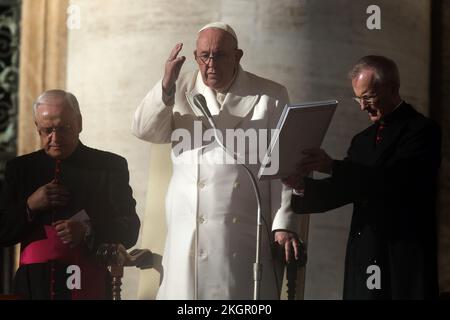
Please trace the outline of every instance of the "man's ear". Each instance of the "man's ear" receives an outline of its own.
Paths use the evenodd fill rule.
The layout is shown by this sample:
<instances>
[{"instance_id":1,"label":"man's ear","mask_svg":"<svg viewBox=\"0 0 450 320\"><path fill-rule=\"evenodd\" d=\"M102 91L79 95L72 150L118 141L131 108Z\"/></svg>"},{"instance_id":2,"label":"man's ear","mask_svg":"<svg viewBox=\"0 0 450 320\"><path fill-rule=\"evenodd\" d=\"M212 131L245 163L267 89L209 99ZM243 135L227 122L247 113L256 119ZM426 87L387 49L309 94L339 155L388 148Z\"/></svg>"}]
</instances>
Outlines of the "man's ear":
<instances>
[{"instance_id":1,"label":"man's ear","mask_svg":"<svg viewBox=\"0 0 450 320\"><path fill-rule=\"evenodd\" d=\"M79 127L79 133L83 132L82 131L82 116L80 115L78 115L77 120Z\"/></svg>"},{"instance_id":2,"label":"man's ear","mask_svg":"<svg viewBox=\"0 0 450 320\"><path fill-rule=\"evenodd\" d=\"M236 49L236 59L238 63L239 63L243 55L243 50L239 49Z\"/></svg>"}]
</instances>

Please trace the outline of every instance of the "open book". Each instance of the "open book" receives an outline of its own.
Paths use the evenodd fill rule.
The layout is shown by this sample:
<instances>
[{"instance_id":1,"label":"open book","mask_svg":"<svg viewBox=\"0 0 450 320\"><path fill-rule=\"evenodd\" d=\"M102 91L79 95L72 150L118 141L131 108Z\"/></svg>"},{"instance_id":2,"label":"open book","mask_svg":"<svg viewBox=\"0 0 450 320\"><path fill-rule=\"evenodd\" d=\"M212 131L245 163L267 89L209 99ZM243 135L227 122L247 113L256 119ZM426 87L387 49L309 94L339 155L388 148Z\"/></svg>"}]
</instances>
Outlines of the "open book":
<instances>
[{"instance_id":1,"label":"open book","mask_svg":"<svg viewBox=\"0 0 450 320\"><path fill-rule=\"evenodd\" d=\"M309 148L319 148L326 133L338 103L337 99L325 101L312 102L294 105L286 105L283 110L277 125L276 132L272 137L268 150L262 162L258 175L259 180L284 178L294 173L303 156L302 151Z\"/></svg>"}]
</instances>

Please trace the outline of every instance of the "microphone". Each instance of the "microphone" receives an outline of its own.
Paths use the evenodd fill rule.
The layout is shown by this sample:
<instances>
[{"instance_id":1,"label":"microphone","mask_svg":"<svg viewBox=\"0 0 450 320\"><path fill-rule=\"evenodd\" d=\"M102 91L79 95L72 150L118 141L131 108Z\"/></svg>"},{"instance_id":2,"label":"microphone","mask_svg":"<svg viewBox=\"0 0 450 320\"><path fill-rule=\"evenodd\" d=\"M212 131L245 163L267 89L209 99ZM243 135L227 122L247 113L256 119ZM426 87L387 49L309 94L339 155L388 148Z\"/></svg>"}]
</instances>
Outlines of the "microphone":
<instances>
[{"instance_id":1,"label":"microphone","mask_svg":"<svg viewBox=\"0 0 450 320\"><path fill-rule=\"evenodd\" d=\"M196 94L193 98L194 103L196 107L200 109L204 116L205 115L208 119L212 119L212 116L207 105L207 103L205 97L201 94Z\"/></svg>"},{"instance_id":2,"label":"microphone","mask_svg":"<svg viewBox=\"0 0 450 320\"><path fill-rule=\"evenodd\" d=\"M193 97L193 101L195 105L202 113L208 120L209 123L213 129L216 140L217 138L217 127L213 119L207 104L205 97L201 94L197 94ZM219 140L219 145L223 148L225 148L220 142Z\"/></svg>"},{"instance_id":3,"label":"microphone","mask_svg":"<svg viewBox=\"0 0 450 320\"><path fill-rule=\"evenodd\" d=\"M193 101L196 107L200 109L202 113L208 120L214 132L215 139L218 145L228 154L240 165L245 169L251 181L257 201L257 221L256 244L256 252L255 261L253 265L253 282L254 280L253 300L260 300L260 287L262 276L262 265L260 256L261 254L261 236L262 222L263 218L261 212L261 198L259 189L255 177L251 171L244 163L239 160L239 156L225 147L219 138L217 132L218 131L208 107L205 97L201 94L197 94L193 97Z\"/></svg>"}]
</instances>

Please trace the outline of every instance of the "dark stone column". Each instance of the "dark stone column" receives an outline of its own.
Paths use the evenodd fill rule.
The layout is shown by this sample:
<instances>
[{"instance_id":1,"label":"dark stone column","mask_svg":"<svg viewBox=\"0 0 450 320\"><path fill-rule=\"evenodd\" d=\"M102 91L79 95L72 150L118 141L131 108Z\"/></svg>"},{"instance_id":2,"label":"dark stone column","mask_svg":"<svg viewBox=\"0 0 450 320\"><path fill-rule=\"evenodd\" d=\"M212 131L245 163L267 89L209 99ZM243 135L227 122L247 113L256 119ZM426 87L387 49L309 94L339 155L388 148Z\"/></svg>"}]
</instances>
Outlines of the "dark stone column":
<instances>
[{"instance_id":1,"label":"dark stone column","mask_svg":"<svg viewBox=\"0 0 450 320\"><path fill-rule=\"evenodd\" d=\"M450 39L450 1L435 0L433 3L432 14L432 56L430 90L430 114L440 125L442 129L442 160L439 185L438 212L439 216L439 255L440 289L443 292L450 292L450 112L449 108L450 96L450 42L447 40Z\"/></svg>"},{"instance_id":2,"label":"dark stone column","mask_svg":"<svg viewBox=\"0 0 450 320\"><path fill-rule=\"evenodd\" d=\"M0 193L2 188L4 176L4 168L7 161L16 155L17 121L18 72L19 42L19 30L20 0L0 0ZM0 247L0 293L10 293L13 273L13 248L4 248Z\"/></svg>"}]
</instances>

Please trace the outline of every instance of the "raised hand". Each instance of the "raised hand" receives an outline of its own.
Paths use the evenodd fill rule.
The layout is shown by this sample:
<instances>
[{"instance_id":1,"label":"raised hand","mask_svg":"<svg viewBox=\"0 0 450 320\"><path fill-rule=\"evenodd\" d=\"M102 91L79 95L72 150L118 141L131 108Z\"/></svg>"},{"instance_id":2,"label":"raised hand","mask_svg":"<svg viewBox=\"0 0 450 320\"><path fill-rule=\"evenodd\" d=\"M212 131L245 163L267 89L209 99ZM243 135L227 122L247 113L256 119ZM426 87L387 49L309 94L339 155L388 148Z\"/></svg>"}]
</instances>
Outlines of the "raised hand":
<instances>
[{"instance_id":1,"label":"raised hand","mask_svg":"<svg viewBox=\"0 0 450 320\"><path fill-rule=\"evenodd\" d=\"M162 86L163 90L167 93L171 91L180 73L180 71L186 59L185 56L178 57L178 55L182 49L183 45L182 43L178 43L172 50L171 54L165 64L165 71L164 76L162 82Z\"/></svg>"}]
</instances>

